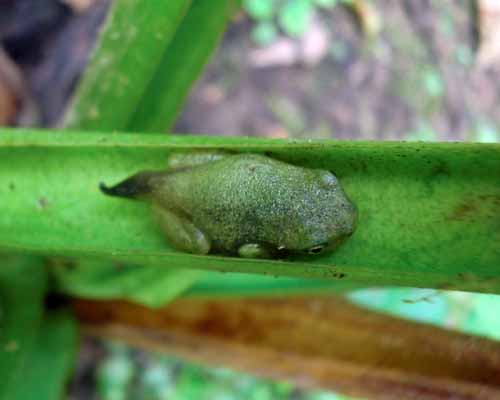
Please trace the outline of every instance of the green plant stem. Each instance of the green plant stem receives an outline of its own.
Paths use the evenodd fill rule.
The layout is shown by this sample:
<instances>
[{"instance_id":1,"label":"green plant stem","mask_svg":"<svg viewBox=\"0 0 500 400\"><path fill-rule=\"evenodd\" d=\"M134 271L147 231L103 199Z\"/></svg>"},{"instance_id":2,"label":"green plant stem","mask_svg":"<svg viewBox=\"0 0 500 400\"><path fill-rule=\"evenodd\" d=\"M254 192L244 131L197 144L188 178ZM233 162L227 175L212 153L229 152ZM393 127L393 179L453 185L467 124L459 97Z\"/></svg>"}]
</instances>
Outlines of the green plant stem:
<instances>
[{"instance_id":1,"label":"green plant stem","mask_svg":"<svg viewBox=\"0 0 500 400\"><path fill-rule=\"evenodd\" d=\"M67 128L86 130L99 129L106 130L127 129L128 123L142 99L148 95L146 90L152 78L157 71L165 52L190 5L191 0L147 1L134 0L116 0L109 14L96 48L62 124Z\"/></svg>"},{"instance_id":2,"label":"green plant stem","mask_svg":"<svg viewBox=\"0 0 500 400\"><path fill-rule=\"evenodd\" d=\"M150 82L142 99L127 126L129 131L146 132L159 132L170 129L178 115L191 86L200 74L223 34L230 16L235 8L232 0L195 0L192 4L185 17L175 34L160 62L157 70Z\"/></svg>"},{"instance_id":3,"label":"green plant stem","mask_svg":"<svg viewBox=\"0 0 500 400\"><path fill-rule=\"evenodd\" d=\"M192 84L198 77L222 36L230 16L237 6L233 0L172 0L160 2L146 2L135 0L117 0L111 11L91 61L87 68L63 123L64 128L86 130L122 130L148 132L166 130L173 124Z\"/></svg>"},{"instance_id":4,"label":"green plant stem","mask_svg":"<svg viewBox=\"0 0 500 400\"><path fill-rule=\"evenodd\" d=\"M47 285L47 275L40 259L33 257L23 257L7 256L2 254L2 264L0 268L0 313L1 317L0 330L0 400L19 399L18 394L25 382L23 371L29 367L30 363L31 352L36 342L43 316L43 299Z\"/></svg>"},{"instance_id":5,"label":"green plant stem","mask_svg":"<svg viewBox=\"0 0 500 400\"><path fill-rule=\"evenodd\" d=\"M80 257L93 257L161 268L189 268L325 279L341 279L367 285L396 285L471 290L500 293L500 144L301 141L285 141L261 139L148 135L20 131L2 129L0 133L0 194L4 211L0 216L0 247L12 250ZM98 190L99 181L116 182L140 170L164 168L167 155L175 151L188 151L198 148L220 148L243 152L260 152L298 165L333 170L347 193L359 209L359 222L355 234L335 252L315 259L297 259L290 261L258 260L184 254L174 250L165 243L146 204L105 197Z\"/></svg>"}]
</instances>

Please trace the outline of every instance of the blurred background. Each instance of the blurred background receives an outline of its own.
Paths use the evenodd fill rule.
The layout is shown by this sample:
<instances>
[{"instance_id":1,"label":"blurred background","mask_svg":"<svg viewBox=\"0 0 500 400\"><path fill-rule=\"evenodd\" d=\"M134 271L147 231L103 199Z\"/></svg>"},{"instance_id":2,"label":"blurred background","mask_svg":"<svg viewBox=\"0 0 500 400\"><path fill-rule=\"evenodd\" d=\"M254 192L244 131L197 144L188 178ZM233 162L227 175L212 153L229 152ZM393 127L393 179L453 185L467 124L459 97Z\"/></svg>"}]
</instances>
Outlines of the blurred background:
<instances>
[{"instance_id":1,"label":"blurred background","mask_svg":"<svg viewBox=\"0 0 500 400\"><path fill-rule=\"evenodd\" d=\"M217 52L194 88L177 123L175 133L260 136L278 138L309 138L351 140L403 140L500 142L500 0L418 0L243 0L243 9L235 14ZM57 126L84 67L109 5L109 0L1 0L0 5L0 125ZM346 398L332 393L303 391L286 382L273 382L222 369L208 369L156 354L141 352L119 344L87 339L83 344L70 398L115 400L128 399L300 399L329 400ZM354 292L350 296L354 302L396 315L500 340L499 296L402 288L375 288Z\"/></svg>"}]
</instances>

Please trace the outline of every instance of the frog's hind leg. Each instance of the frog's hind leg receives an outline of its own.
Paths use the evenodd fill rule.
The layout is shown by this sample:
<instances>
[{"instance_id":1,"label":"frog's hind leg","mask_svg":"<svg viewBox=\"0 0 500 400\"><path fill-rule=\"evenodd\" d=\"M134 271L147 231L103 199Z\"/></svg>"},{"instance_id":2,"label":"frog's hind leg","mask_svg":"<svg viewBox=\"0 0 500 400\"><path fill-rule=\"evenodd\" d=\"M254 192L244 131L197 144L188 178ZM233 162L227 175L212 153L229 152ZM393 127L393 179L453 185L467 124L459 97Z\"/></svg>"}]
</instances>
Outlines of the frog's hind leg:
<instances>
[{"instance_id":1,"label":"frog's hind leg","mask_svg":"<svg viewBox=\"0 0 500 400\"><path fill-rule=\"evenodd\" d=\"M184 251L195 254L207 254L210 250L211 246L210 241L207 236L190 221L186 218L170 210L161 207L157 205L153 205L153 209L160 225L162 231L166 237L168 242L175 248Z\"/></svg>"},{"instance_id":2,"label":"frog's hind leg","mask_svg":"<svg viewBox=\"0 0 500 400\"><path fill-rule=\"evenodd\" d=\"M221 150L197 150L199 151L194 151L178 153L174 153L169 156L168 160L167 167L170 171L188 168L220 160L229 156L233 155L233 153L227 151Z\"/></svg>"},{"instance_id":3,"label":"frog's hind leg","mask_svg":"<svg viewBox=\"0 0 500 400\"><path fill-rule=\"evenodd\" d=\"M109 196L131 198L138 199L147 197L153 190L152 179L159 175L161 172L153 171L143 171L132 176L115 185L110 187L101 182L99 185L99 189L105 194Z\"/></svg>"}]
</instances>

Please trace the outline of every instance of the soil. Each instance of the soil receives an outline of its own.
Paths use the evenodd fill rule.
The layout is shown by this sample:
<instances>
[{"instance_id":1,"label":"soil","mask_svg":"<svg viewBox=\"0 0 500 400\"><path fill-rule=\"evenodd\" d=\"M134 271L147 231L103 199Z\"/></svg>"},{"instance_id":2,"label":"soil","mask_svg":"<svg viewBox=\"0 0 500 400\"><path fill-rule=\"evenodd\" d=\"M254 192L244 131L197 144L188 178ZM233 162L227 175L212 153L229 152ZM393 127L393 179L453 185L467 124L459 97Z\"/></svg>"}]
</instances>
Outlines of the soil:
<instances>
[{"instance_id":1,"label":"soil","mask_svg":"<svg viewBox=\"0 0 500 400\"><path fill-rule=\"evenodd\" d=\"M315 66L304 65L299 62L292 66L257 68L249 62L253 47L249 35L249 24L245 21L236 24L229 29L221 47L191 96L177 125L177 131L224 135L244 135L386 140L399 139L446 140L475 140L474 132L488 126L495 128L500 120L498 66L486 68L475 64L474 56L477 47L476 18L469 1L441 2L428 0L418 2L388 0L377 2L377 10L382 20L382 30L376 38L369 39L361 33L350 11L343 7L335 7L333 11L321 14L322 22L330 28L331 53Z\"/></svg>"},{"instance_id":2,"label":"soil","mask_svg":"<svg viewBox=\"0 0 500 400\"><path fill-rule=\"evenodd\" d=\"M260 67L251 61L255 48L250 38L251 23L245 18L240 18L229 27L222 43L202 77L192 92L174 131L203 134L352 139L369 139L476 140L483 130L495 130L500 119L499 97L500 82L496 77L500 69L500 62L492 66L477 65L475 58L477 48L476 19L471 0L448 2L424 0L418 2L386 0L377 2L375 9L381 20L381 31L373 39L364 35L350 9L338 6L329 11L321 11L316 20L327 31L328 51L319 63L311 65L299 59L290 64ZM38 124L45 126L56 125L84 67L88 54L106 10L108 1L101 0L84 13L76 14L66 4L56 0L7 0L0 5L0 38L9 53L22 69L39 112Z\"/></svg>"}]
</instances>

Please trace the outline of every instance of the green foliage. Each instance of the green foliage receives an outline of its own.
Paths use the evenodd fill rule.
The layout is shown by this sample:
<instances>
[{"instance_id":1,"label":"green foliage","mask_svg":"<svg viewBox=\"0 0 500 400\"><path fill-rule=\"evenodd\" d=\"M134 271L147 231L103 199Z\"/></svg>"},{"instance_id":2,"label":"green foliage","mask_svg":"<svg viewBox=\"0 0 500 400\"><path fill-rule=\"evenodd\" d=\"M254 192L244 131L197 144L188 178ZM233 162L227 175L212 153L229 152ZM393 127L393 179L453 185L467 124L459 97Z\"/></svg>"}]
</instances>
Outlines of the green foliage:
<instances>
[{"instance_id":1,"label":"green foliage","mask_svg":"<svg viewBox=\"0 0 500 400\"><path fill-rule=\"evenodd\" d=\"M248 14L253 18L257 20L266 20L270 19L274 16L276 8L276 0L243 0L243 6Z\"/></svg>"},{"instance_id":2,"label":"green foliage","mask_svg":"<svg viewBox=\"0 0 500 400\"><path fill-rule=\"evenodd\" d=\"M327 9L332 8L338 4L339 0L244 0L243 7L249 16L254 20L256 24L252 29L251 36L254 42L259 45L266 45L271 43L278 35L278 26L284 34L293 37L299 37L303 35L309 27L313 16L317 8L322 8Z\"/></svg>"},{"instance_id":3,"label":"green foliage","mask_svg":"<svg viewBox=\"0 0 500 400\"><path fill-rule=\"evenodd\" d=\"M169 269L176 268L255 273L282 276L343 280L359 284L443 287L499 292L500 282L490 277L498 271L500 250L490 244L500 241L497 219L500 194L500 144L446 143L346 142L324 141L320 142L214 137L117 134L41 132L13 132L2 129L0 137L0 157L10 168L0 170L0 180L6 183L0 189L4 212L0 217L0 248L71 257L94 257L123 263ZM163 239L146 204L105 197L98 189L98 182L117 182L139 170L162 169L170 152L199 148L224 149L243 152L262 152L294 164L334 171L359 211L358 228L352 237L335 252L316 258L295 259L288 262L191 255L173 250Z\"/></svg>"},{"instance_id":4,"label":"green foliage","mask_svg":"<svg viewBox=\"0 0 500 400\"><path fill-rule=\"evenodd\" d=\"M17 394L24 384L23 369L29 366L31 350L37 339L37 335L43 316L42 300L47 286L47 275L38 261L29 258L23 259L9 258L3 255L2 269L0 267L0 283L2 327L0 331L0 376L2 377L0 385L0 399L4 400L19 398Z\"/></svg>"},{"instance_id":5,"label":"green foliage","mask_svg":"<svg viewBox=\"0 0 500 400\"><path fill-rule=\"evenodd\" d=\"M97 373L97 390L101 399L105 400L126 400L130 391L136 368L130 356L130 350L125 346L118 344L110 343L108 347L109 349L109 355L99 366Z\"/></svg>"},{"instance_id":6,"label":"green foliage","mask_svg":"<svg viewBox=\"0 0 500 400\"><path fill-rule=\"evenodd\" d=\"M328 293L343 292L358 286L349 282L337 282L328 280L298 279L282 277L275 278L260 275L242 274L223 274L216 272L206 272L202 274L195 270L172 270L168 268L157 268L153 266L136 266L97 261L81 261L76 265L61 262L52 264L52 271L56 278L58 291L75 296L80 297L99 299L126 299L152 307L161 307L181 293L187 296L202 297L210 297L276 295L302 294L323 292Z\"/></svg>"},{"instance_id":7,"label":"green foliage","mask_svg":"<svg viewBox=\"0 0 500 400\"><path fill-rule=\"evenodd\" d=\"M478 142L485 143L500 143L500 135L498 134L498 130L496 126L492 123L488 121L481 120L477 122L475 132L475 136L473 139Z\"/></svg>"},{"instance_id":8,"label":"green foliage","mask_svg":"<svg viewBox=\"0 0 500 400\"><path fill-rule=\"evenodd\" d=\"M259 22L253 29L251 34L254 41L256 43L263 46L267 45L273 42L276 38L278 34L277 28L273 23L266 21L262 22Z\"/></svg>"},{"instance_id":9,"label":"green foliage","mask_svg":"<svg viewBox=\"0 0 500 400\"><path fill-rule=\"evenodd\" d=\"M128 348L111 342L108 346L108 355L100 365L97 375L99 398L103 400L216 400L220 399L251 400L344 400L351 399L333 393L314 391L309 392L298 390L292 383L261 379L245 374L239 373L226 369L202 367L194 364L181 362L175 359L157 354L149 354L139 360Z\"/></svg>"},{"instance_id":10,"label":"green foliage","mask_svg":"<svg viewBox=\"0 0 500 400\"><path fill-rule=\"evenodd\" d=\"M67 379L73 365L76 347L76 330L72 318L64 312L44 313L43 302L47 287L47 274L40 259L32 257L3 256L0 271L0 313L1 317L0 338L0 400L22 400L30 398L36 393L36 399L51 400L61 396Z\"/></svg>"},{"instance_id":11,"label":"green foliage","mask_svg":"<svg viewBox=\"0 0 500 400\"><path fill-rule=\"evenodd\" d=\"M78 88L72 104L65 117L65 128L110 131L114 130L163 131L172 125L189 90L221 37L234 6L233 0L172 0L164 2L145 2L137 0L119 0L115 2L91 61Z\"/></svg>"},{"instance_id":12,"label":"green foliage","mask_svg":"<svg viewBox=\"0 0 500 400\"><path fill-rule=\"evenodd\" d=\"M57 290L74 296L101 299L126 299L152 307L159 307L166 304L192 285L200 276L199 270L179 270L166 268L161 270L151 267L127 265L118 263L111 263L107 261L79 260L77 264L56 261L52 263L51 269L56 279Z\"/></svg>"},{"instance_id":13,"label":"green foliage","mask_svg":"<svg viewBox=\"0 0 500 400\"><path fill-rule=\"evenodd\" d=\"M220 40L235 7L233 0L195 0L192 4L173 37L161 59L154 75L149 78L147 87L127 127L129 130L141 132L158 132L170 129L177 117L191 87L198 77Z\"/></svg>"},{"instance_id":14,"label":"green foliage","mask_svg":"<svg viewBox=\"0 0 500 400\"><path fill-rule=\"evenodd\" d=\"M137 390L137 392L143 392L143 396L139 393L135 393L135 398L139 399L143 398L149 400L169 400L176 396L175 385L175 379L176 375L174 369L177 364L164 357L154 357L150 365L145 368L140 378L140 386L142 390Z\"/></svg>"},{"instance_id":15,"label":"green foliage","mask_svg":"<svg viewBox=\"0 0 500 400\"><path fill-rule=\"evenodd\" d=\"M74 319L70 313L65 311L52 312L45 316L41 326L32 350L29 356L29 367L22 370L23 383L19 388L18 398L23 400L32 398L35 392L38 400L51 400L63 398L67 382L74 367L77 354L77 346L78 342L77 329ZM15 399L13 396L8 399Z\"/></svg>"},{"instance_id":16,"label":"green foliage","mask_svg":"<svg viewBox=\"0 0 500 400\"><path fill-rule=\"evenodd\" d=\"M328 8L329 8L333 7L339 3L339 0L313 0L313 3L321 7Z\"/></svg>"},{"instance_id":17,"label":"green foliage","mask_svg":"<svg viewBox=\"0 0 500 400\"><path fill-rule=\"evenodd\" d=\"M65 118L65 124L67 128L112 130L117 129L127 129L130 121L142 99L148 96L146 90L156 72L163 56L168 56L167 47L172 40L190 5L191 0L174 0L166 2L145 2L138 0L117 0L113 5L91 61L77 90L75 97Z\"/></svg>"},{"instance_id":18,"label":"green foliage","mask_svg":"<svg viewBox=\"0 0 500 400\"><path fill-rule=\"evenodd\" d=\"M405 318L444 327L451 328L468 333L488 337L492 339L500 339L500 322L498 318L498 307L500 307L500 296L487 294L408 288L378 288L376 289L364 289L355 291L349 294L349 298L355 302L367 308L387 313L398 317Z\"/></svg>"},{"instance_id":19,"label":"green foliage","mask_svg":"<svg viewBox=\"0 0 500 400\"><path fill-rule=\"evenodd\" d=\"M279 14L278 18L280 26L287 35L294 37L302 36L308 28L312 16L313 6L310 0L287 0Z\"/></svg>"},{"instance_id":20,"label":"green foliage","mask_svg":"<svg viewBox=\"0 0 500 400\"><path fill-rule=\"evenodd\" d=\"M423 85L430 97L439 97L443 96L444 92L444 83L438 71L434 69L427 69L423 74Z\"/></svg>"}]
</instances>

